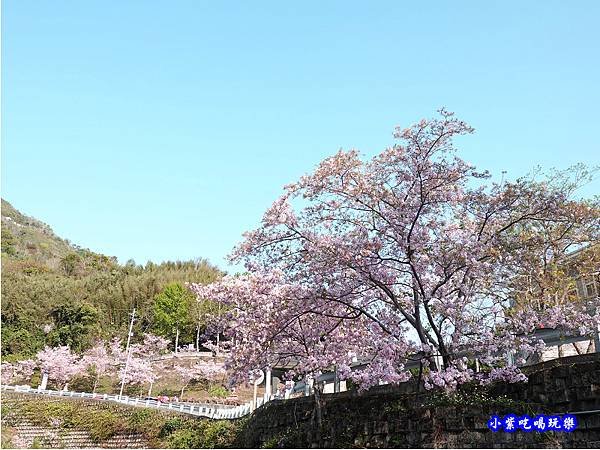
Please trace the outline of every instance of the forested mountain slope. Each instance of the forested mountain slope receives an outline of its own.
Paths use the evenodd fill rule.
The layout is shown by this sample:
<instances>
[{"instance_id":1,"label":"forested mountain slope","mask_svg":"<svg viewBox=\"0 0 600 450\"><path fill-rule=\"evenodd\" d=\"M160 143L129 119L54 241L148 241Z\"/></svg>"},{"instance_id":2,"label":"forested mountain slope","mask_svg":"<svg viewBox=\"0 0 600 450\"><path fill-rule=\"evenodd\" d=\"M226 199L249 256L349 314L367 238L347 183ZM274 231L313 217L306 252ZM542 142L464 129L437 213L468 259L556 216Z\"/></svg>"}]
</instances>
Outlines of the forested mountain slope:
<instances>
[{"instance_id":1,"label":"forested mountain slope","mask_svg":"<svg viewBox=\"0 0 600 450\"><path fill-rule=\"evenodd\" d=\"M224 273L203 259L155 264L137 265L132 261L120 266L115 258L81 248L55 235L49 226L34 218L24 215L2 199L2 234L1 238L2 260L2 355L10 359L30 356L45 345L69 345L76 351L86 348L96 339L125 335L130 313L135 306L138 319L135 324L136 336L144 332L159 332L154 316L154 300L167 284L191 282L209 283L221 277ZM186 320L181 327L180 343L193 342L199 324L202 328L202 308L206 309L206 305L199 304L191 294L186 297Z\"/></svg>"}]
</instances>

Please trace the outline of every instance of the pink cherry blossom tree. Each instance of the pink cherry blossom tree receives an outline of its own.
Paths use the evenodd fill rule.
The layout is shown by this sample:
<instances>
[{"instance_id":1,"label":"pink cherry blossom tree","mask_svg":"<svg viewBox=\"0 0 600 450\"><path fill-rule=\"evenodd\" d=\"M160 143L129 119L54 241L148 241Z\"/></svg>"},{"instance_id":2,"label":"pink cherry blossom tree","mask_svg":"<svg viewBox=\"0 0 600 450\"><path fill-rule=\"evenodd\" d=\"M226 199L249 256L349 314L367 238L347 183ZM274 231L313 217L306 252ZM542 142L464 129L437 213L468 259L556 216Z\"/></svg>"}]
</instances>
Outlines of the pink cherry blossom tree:
<instances>
[{"instance_id":1,"label":"pink cherry blossom tree","mask_svg":"<svg viewBox=\"0 0 600 450\"><path fill-rule=\"evenodd\" d=\"M115 370L115 364L106 348L107 344L103 341L98 341L95 345L84 353L81 360L81 367L82 371L86 371L92 369L95 375L94 383L92 393L95 393L100 377L107 375Z\"/></svg>"},{"instance_id":2,"label":"pink cherry blossom tree","mask_svg":"<svg viewBox=\"0 0 600 450\"><path fill-rule=\"evenodd\" d=\"M17 377L23 380L28 381L30 380L37 366L36 362L30 358L26 360L21 360L14 364L15 372Z\"/></svg>"},{"instance_id":3,"label":"pink cherry blossom tree","mask_svg":"<svg viewBox=\"0 0 600 450\"><path fill-rule=\"evenodd\" d=\"M364 162L357 151L340 152L324 160L313 173L286 187L283 195L266 212L259 228L250 232L232 254L232 261L245 264L249 275L226 278L210 286L192 285L199 298L209 298L229 305L230 333L236 343L227 362L240 381L253 369L284 363L294 366L295 373L312 375L336 365L342 377L353 377L365 387L382 381L395 382L408 378L405 363L416 358L429 369L426 384L450 389L474 377L462 359L476 357L491 367L503 366L506 353L514 350L524 357L541 350L544 344L532 341L530 335L541 323L568 333L592 334L600 319L598 298L585 302L551 305L517 311L512 306L516 280L566 256L572 250L597 244L600 227L599 201L576 199L577 190L589 177L584 168L550 174L544 178L526 177L499 183L489 181L489 174L455 156L454 138L474 132L472 128L443 109L438 117L395 132L400 143ZM363 369L351 372L349 368L355 357L364 363ZM518 373L513 367L505 373Z\"/></svg>"},{"instance_id":4,"label":"pink cherry blossom tree","mask_svg":"<svg viewBox=\"0 0 600 450\"><path fill-rule=\"evenodd\" d=\"M42 371L48 374L48 378L60 386L66 387L67 382L71 380L76 375L80 373L82 368L78 356L72 353L68 346L61 346L57 347L47 347L36 354L36 360L38 365Z\"/></svg>"},{"instance_id":5,"label":"pink cherry blossom tree","mask_svg":"<svg viewBox=\"0 0 600 450\"><path fill-rule=\"evenodd\" d=\"M111 358L115 365L120 367L118 373L121 380L125 377L125 384L141 387L149 383L150 387L147 395L151 395L152 385L160 378L160 374L156 370L152 363L153 359L166 352L169 341L161 337L150 334L144 334L143 341L139 343L131 344L129 351L129 362L125 373L125 365L128 358L127 352L124 348L121 339L115 338L109 343L109 353Z\"/></svg>"},{"instance_id":6,"label":"pink cherry blossom tree","mask_svg":"<svg viewBox=\"0 0 600 450\"><path fill-rule=\"evenodd\" d=\"M12 384L15 378L15 369L13 363L2 363L0 367L0 371L1 383L4 385L8 385Z\"/></svg>"},{"instance_id":7,"label":"pink cherry blossom tree","mask_svg":"<svg viewBox=\"0 0 600 450\"><path fill-rule=\"evenodd\" d=\"M168 346L170 343L170 341L160 336L155 335L148 333L144 334L142 343L133 346L133 353L142 356L146 357L151 358L159 356L168 352Z\"/></svg>"},{"instance_id":8,"label":"pink cherry blossom tree","mask_svg":"<svg viewBox=\"0 0 600 450\"><path fill-rule=\"evenodd\" d=\"M126 353L121 339L115 336L108 344L108 350L110 358L116 363L124 362L126 358Z\"/></svg>"},{"instance_id":9,"label":"pink cherry blossom tree","mask_svg":"<svg viewBox=\"0 0 600 450\"><path fill-rule=\"evenodd\" d=\"M149 360L145 358L131 357L129 363L125 379L126 384L142 386L141 385L154 383L154 381L158 378L154 368ZM124 366L120 372L119 377L122 379L124 371Z\"/></svg>"},{"instance_id":10,"label":"pink cherry blossom tree","mask_svg":"<svg viewBox=\"0 0 600 450\"><path fill-rule=\"evenodd\" d=\"M225 367L223 363L212 361L202 361L195 366L201 377L206 380L213 380L224 376L226 373Z\"/></svg>"},{"instance_id":11,"label":"pink cherry blossom tree","mask_svg":"<svg viewBox=\"0 0 600 450\"><path fill-rule=\"evenodd\" d=\"M32 360L28 359L29 360L24 360L13 363L2 363L1 368L1 372L2 384L12 384L18 381L26 381L30 380L36 367L36 363Z\"/></svg>"},{"instance_id":12,"label":"pink cherry blossom tree","mask_svg":"<svg viewBox=\"0 0 600 450\"><path fill-rule=\"evenodd\" d=\"M180 399L183 399L183 394L185 389L189 384L190 382L195 381L201 379L202 376L197 367L195 366L176 365L174 370L178 378L182 385L180 396Z\"/></svg>"},{"instance_id":13,"label":"pink cherry blossom tree","mask_svg":"<svg viewBox=\"0 0 600 450\"><path fill-rule=\"evenodd\" d=\"M193 381L199 381L204 380L208 381L213 380L218 377L224 376L226 372L223 364L211 361L201 361L191 366L183 365L177 365L173 368L182 384L180 398L183 398L184 389Z\"/></svg>"}]
</instances>

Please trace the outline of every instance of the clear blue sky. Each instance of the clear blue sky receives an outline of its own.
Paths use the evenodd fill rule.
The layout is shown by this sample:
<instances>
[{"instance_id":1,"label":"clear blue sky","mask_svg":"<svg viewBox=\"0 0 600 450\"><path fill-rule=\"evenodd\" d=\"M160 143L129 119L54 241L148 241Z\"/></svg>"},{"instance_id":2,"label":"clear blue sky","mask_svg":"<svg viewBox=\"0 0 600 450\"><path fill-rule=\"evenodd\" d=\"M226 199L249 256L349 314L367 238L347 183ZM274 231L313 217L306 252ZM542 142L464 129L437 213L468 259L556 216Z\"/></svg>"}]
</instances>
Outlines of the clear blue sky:
<instances>
[{"instance_id":1,"label":"clear blue sky","mask_svg":"<svg viewBox=\"0 0 600 450\"><path fill-rule=\"evenodd\" d=\"M473 125L478 133L461 141L461 157L497 174L506 169L510 178L525 174L535 165L565 167L577 162L599 164L600 1L579 1L339 2L94 1L48 1L4 0L2 16L2 196L19 209L50 224L59 235L94 250L139 262L204 257L226 269L224 258L246 230L256 226L264 210L281 193L281 187L309 171L324 157L342 148L358 148L369 156L393 143L393 126L405 126L445 106ZM598 181L587 187L587 195L600 193Z\"/></svg>"}]
</instances>

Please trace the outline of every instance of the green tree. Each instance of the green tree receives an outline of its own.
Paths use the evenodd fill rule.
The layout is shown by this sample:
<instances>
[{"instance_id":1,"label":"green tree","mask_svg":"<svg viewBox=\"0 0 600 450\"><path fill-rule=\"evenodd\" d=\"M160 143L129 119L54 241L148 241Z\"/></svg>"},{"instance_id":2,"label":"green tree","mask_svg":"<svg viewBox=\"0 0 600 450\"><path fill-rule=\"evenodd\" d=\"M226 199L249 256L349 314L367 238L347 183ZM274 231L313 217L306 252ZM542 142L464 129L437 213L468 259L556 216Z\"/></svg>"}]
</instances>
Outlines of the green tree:
<instances>
[{"instance_id":1,"label":"green tree","mask_svg":"<svg viewBox=\"0 0 600 450\"><path fill-rule=\"evenodd\" d=\"M76 274L81 265L81 257L76 253L72 252L63 257L60 262L62 268L64 272L67 276L71 276Z\"/></svg>"},{"instance_id":2,"label":"green tree","mask_svg":"<svg viewBox=\"0 0 600 450\"><path fill-rule=\"evenodd\" d=\"M25 329L8 326L2 326L2 355L5 356L12 355L16 359L26 359L33 356L38 351L44 347L44 336L42 332L32 333Z\"/></svg>"},{"instance_id":3,"label":"green tree","mask_svg":"<svg viewBox=\"0 0 600 450\"><path fill-rule=\"evenodd\" d=\"M78 304L63 304L51 310L51 317L54 319L55 327L48 335L48 343L53 346L68 345L73 351L78 352L90 346L98 330L98 321L99 315L97 309L90 305L83 303Z\"/></svg>"},{"instance_id":4,"label":"green tree","mask_svg":"<svg viewBox=\"0 0 600 450\"><path fill-rule=\"evenodd\" d=\"M2 253L5 253L12 256L16 254L15 243L15 239L12 233L6 228L3 225L1 228L1 249Z\"/></svg>"},{"instance_id":5,"label":"green tree","mask_svg":"<svg viewBox=\"0 0 600 450\"><path fill-rule=\"evenodd\" d=\"M153 309L154 317L154 327L157 333L165 337L174 336L174 345L175 351L177 351L180 332L183 327L189 324L189 312L191 302L196 300L193 294L179 283L175 282L166 285L161 293L155 296L155 300Z\"/></svg>"}]
</instances>

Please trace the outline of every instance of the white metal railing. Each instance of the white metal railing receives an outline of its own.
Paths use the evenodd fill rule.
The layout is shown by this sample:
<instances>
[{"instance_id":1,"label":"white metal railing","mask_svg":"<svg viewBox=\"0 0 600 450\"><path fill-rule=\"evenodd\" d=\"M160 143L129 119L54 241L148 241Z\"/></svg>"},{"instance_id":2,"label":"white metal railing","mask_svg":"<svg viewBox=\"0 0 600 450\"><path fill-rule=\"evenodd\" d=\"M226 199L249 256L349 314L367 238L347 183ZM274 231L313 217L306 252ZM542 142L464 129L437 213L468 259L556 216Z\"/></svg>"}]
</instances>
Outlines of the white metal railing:
<instances>
[{"instance_id":1,"label":"white metal railing","mask_svg":"<svg viewBox=\"0 0 600 450\"><path fill-rule=\"evenodd\" d=\"M249 414L252 410L252 403L250 402L237 406L176 402L164 403L154 400L135 397L93 393L67 391L63 391L34 388L27 386L22 386L2 385L1 390L31 394L64 397L75 397L109 401L132 406L164 409L195 416L206 417L214 419L227 419L234 420ZM257 407L265 403L266 397L257 399Z\"/></svg>"}]
</instances>

